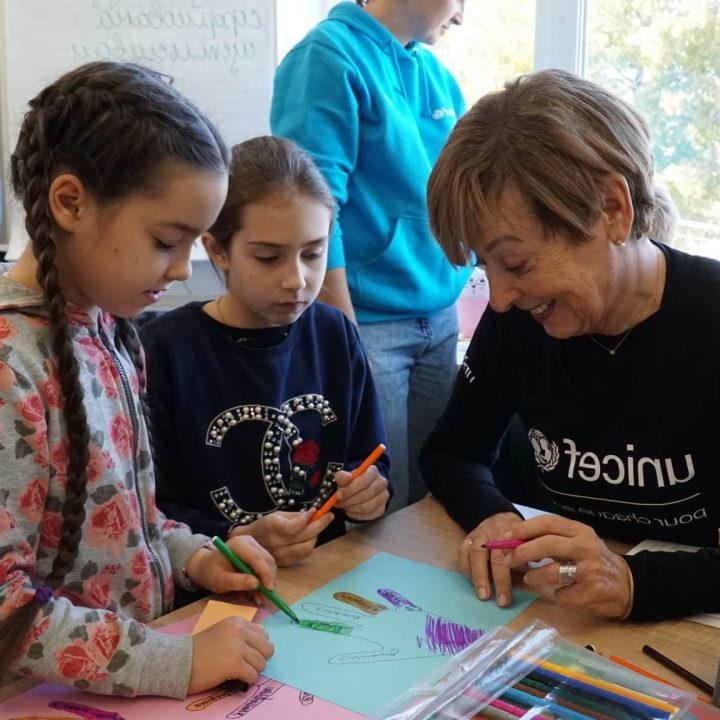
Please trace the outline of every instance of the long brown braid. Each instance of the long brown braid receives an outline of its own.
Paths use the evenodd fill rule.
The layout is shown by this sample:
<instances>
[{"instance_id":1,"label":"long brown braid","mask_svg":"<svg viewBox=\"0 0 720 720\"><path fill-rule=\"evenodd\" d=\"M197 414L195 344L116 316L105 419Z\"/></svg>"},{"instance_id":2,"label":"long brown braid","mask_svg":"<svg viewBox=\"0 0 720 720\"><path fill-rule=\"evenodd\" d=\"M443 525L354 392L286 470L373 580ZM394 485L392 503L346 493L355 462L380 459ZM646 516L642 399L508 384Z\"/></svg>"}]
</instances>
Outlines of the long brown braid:
<instances>
[{"instance_id":1,"label":"long brown braid","mask_svg":"<svg viewBox=\"0 0 720 720\"><path fill-rule=\"evenodd\" d=\"M68 443L66 496L62 506L62 527L58 549L49 575L40 581L54 590L59 589L77 557L84 523L90 435L79 376L79 365L73 351L72 330L67 318L56 258L61 240L49 208L48 196L53 177L66 172L76 175L100 207L160 184L165 163L174 159L194 169L223 173L227 171L228 151L211 123L162 76L138 65L104 62L86 64L66 74L33 99L23 121L14 153L10 156L12 185L25 210L25 224L38 265L37 274L50 319L50 342L63 399L63 416ZM42 602L36 596L0 622L0 680L6 672L29 629ZM144 393L145 380L140 341L129 320L118 319L117 334L137 368L141 381L141 400Z\"/></svg>"}]
</instances>

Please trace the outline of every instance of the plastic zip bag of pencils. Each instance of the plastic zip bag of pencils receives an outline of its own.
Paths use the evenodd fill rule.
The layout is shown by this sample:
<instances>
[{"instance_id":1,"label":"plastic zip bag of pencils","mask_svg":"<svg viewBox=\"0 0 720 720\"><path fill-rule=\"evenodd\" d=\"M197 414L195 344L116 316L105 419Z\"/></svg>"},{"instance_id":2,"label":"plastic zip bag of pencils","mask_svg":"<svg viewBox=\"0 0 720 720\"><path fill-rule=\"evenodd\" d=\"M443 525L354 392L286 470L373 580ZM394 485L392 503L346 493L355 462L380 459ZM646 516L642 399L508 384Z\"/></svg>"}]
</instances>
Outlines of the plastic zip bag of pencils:
<instances>
[{"instance_id":1,"label":"plastic zip bag of pencils","mask_svg":"<svg viewBox=\"0 0 720 720\"><path fill-rule=\"evenodd\" d=\"M693 694L638 675L560 637L556 630L537 621L516 634L501 626L485 634L462 652L438 668L422 682L381 708L371 717L377 720L554 720L676 720L684 715L693 703Z\"/></svg>"}]
</instances>

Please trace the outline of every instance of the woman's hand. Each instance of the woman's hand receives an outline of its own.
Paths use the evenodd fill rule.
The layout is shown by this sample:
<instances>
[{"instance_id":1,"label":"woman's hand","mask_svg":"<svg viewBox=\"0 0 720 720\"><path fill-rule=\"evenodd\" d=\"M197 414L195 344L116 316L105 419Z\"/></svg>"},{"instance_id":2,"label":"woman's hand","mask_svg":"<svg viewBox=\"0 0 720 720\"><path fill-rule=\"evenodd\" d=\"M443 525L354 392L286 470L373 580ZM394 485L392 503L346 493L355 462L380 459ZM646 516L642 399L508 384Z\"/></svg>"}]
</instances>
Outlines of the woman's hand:
<instances>
[{"instance_id":1,"label":"woman's hand","mask_svg":"<svg viewBox=\"0 0 720 720\"><path fill-rule=\"evenodd\" d=\"M582 609L604 617L624 617L631 608L632 600L632 586L630 569L623 558L610 550L590 526L555 515L544 515L513 525L511 537L528 541L514 550L504 551L506 567L514 569L530 562L550 558L554 561L525 572L524 581L529 587L537 591L551 592L557 601L568 606ZM576 567L574 582L568 585L560 585L559 566L564 562L574 563Z\"/></svg>"},{"instance_id":2,"label":"woman's hand","mask_svg":"<svg viewBox=\"0 0 720 720\"><path fill-rule=\"evenodd\" d=\"M491 585L495 584L495 593L498 606L507 607L512 603L512 583L510 569L506 563L504 553L499 550L488 550L481 546L487 542L504 538L523 518L511 511L494 515L487 518L471 531L460 546L460 557L461 567L471 580L481 601L491 598Z\"/></svg>"},{"instance_id":3,"label":"woman's hand","mask_svg":"<svg viewBox=\"0 0 720 720\"><path fill-rule=\"evenodd\" d=\"M311 523L309 521L315 510L296 513L277 511L264 516L245 526L239 526L232 531L231 537L251 536L272 554L278 566L287 566L307 559L311 554L317 542L318 535L332 522L334 516L330 513Z\"/></svg>"},{"instance_id":4,"label":"woman's hand","mask_svg":"<svg viewBox=\"0 0 720 720\"><path fill-rule=\"evenodd\" d=\"M272 656L274 649L264 628L258 624L249 622L237 616L225 619L192 637L193 647L192 666L188 692L190 694L210 689L227 680L241 680L251 684L257 680L258 676L265 668L267 660Z\"/></svg>"},{"instance_id":5,"label":"woman's hand","mask_svg":"<svg viewBox=\"0 0 720 720\"><path fill-rule=\"evenodd\" d=\"M217 549L203 547L194 553L188 562L186 570L187 574L195 584L217 593L224 593L236 591L256 591L259 586L258 578L236 570L226 558ZM263 585L271 589L275 586L276 564L271 554L250 536L235 537L228 540L227 544L239 558L249 565L258 576Z\"/></svg>"},{"instance_id":6,"label":"woman's hand","mask_svg":"<svg viewBox=\"0 0 720 720\"><path fill-rule=\"evenodd\" d=\"M375 465L368 468L364 473L353 479L350 473L346 471L338 471L334 477L338 487L337 494L338 499L337 507L343 509L350 520L365 521L373 520L381 516L385 511L389 499L388 482L379 472Z\"/></svg>"}]
</instances>

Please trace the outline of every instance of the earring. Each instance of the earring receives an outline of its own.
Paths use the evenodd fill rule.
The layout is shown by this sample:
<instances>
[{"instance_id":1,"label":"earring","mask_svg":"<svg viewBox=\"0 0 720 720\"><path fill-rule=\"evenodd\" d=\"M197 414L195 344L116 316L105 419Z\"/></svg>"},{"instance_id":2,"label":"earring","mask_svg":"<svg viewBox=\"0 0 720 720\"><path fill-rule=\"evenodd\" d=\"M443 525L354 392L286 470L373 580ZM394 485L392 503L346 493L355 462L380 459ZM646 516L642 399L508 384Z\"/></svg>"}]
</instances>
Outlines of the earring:
<instances>
[{"instance_id":1,"label":"earring","mask_svg":"<svg viewBox=\"0 0 720 720\"><path fill-rule=\"evenodd\" d=\"M617 241L613 240L613 244L619 247L624 247L626 246L626 242L625 240L621 240Z\"/></svg>"}]
</instances>

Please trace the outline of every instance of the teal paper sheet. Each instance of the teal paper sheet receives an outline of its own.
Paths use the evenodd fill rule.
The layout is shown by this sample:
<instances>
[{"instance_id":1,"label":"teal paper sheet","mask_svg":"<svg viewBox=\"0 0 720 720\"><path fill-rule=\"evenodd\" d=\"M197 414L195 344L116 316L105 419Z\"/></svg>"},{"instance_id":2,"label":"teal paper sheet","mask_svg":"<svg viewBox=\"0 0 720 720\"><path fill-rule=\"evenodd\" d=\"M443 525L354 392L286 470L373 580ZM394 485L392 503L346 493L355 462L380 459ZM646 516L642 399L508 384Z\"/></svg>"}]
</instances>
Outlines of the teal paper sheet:
<instances>
[{"instance_id":1,"label":"teal paper sheet","mask_svg":"<svg viewBox=\"0 0 720 720\"><path fill-rule=\"evenodd\" d=\"M513 607L501 610L493 601L480 602L471 583L464 575L384 553L380 553L291 606L300 619L327 623L330 632L302 628L279 611L263 622L275 647L275 654L268 663L264 675L365 715L419 681L434 668L475 640L482 632L511 621L537 597L527 592L513 591Z\"/></svg>"}]
</instances>

